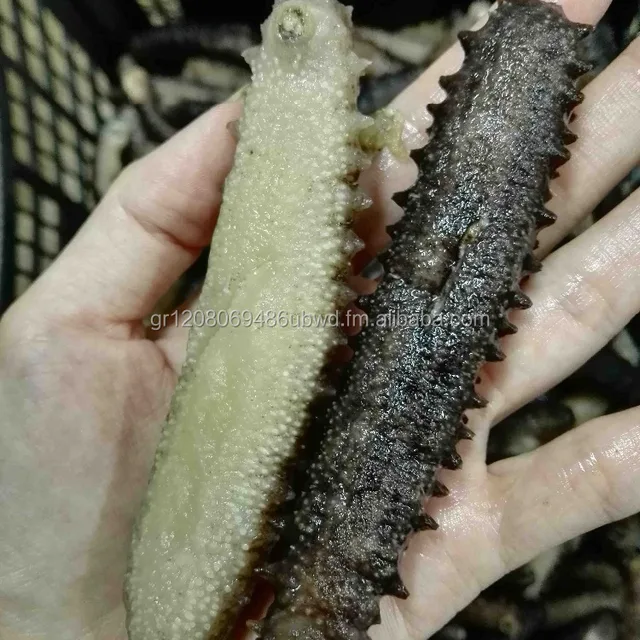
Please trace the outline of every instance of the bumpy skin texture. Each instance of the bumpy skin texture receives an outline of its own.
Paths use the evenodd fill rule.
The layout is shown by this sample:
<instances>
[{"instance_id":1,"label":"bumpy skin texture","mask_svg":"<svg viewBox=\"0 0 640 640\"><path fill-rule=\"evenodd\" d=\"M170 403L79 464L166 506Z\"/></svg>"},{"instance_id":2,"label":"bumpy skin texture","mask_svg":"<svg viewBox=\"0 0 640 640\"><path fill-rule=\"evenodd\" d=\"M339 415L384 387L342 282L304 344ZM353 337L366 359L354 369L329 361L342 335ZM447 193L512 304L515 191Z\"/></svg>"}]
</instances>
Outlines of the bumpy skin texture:
<instances>
[{"instance_id":1,"label":"bumpy skin texture","mask_svg":"<svg viewBox=\"0 0 640 640\"><path fill-rule=\"evenodd\" d=\"M369 316L369 326L362 332L337 400L316 422L329 428L313 461L296 507L294 524L282 546L285 554L264 570L275 583L276 598L260 631L263 640L365 640L367 628L378 620L379 597L385 594L407 597L397 571L398 556L410 532L436 526L422 511L424 499L443 490L434 479L439 467L456 468L462 463L454 447L459 439L472 436L464 426L464 411L483 404L474 392L474 381L482 363L503 358L496 345L496 337L515 330L506 317L509 308L525 308L530 302L519 290L520 277L537 268L531 254L537 229L554 221L544 206L551 173L569 157L564 144L575 139L565 126L565 116L581 99L572 79L586 70L577 57L576 45L589 29L569 23L556 7L528 0L505 0L480 32L461 34L467 56L461 73L442 80L449 98L431 109L436 119L427 148L413 155L419 165L419 181L403 198L406 215L392 230L392 247L382 259L387 275L374 295L361 301ZM397 310L410 326L391 326L384 316ZM454 322L474 317L474 326ZM439 322L416 322L421 318L439 318Z\"/></svg>"},{"instance_id":2,"label":"bumpy skin texture","mask_svg":"<svg viewBox=\"0 0 640 640\"><path fill-rule=\"evenodd\" d=\"M315 323L345 304L343 277L352 255L362 244L349 228L349 219L362 200L353 182L367 157L354 141L370 121L355 112L358 78L366 65L352 52L350 11L333 0L279 0L263 29L264 45L248 52L254 81L247 95L233 170L225 184L224 199L211 251L210 267L190 335L186 361L162 436L149 489L134 534L126 592L130 640L193 640L224 636L247 592L254 565L265 543L270 504L278 498L284 462L291 456L328 351L338 338L331 321ZM303 312L313 321L310 325L300 317Z\"/></svg>"}]
</instances>

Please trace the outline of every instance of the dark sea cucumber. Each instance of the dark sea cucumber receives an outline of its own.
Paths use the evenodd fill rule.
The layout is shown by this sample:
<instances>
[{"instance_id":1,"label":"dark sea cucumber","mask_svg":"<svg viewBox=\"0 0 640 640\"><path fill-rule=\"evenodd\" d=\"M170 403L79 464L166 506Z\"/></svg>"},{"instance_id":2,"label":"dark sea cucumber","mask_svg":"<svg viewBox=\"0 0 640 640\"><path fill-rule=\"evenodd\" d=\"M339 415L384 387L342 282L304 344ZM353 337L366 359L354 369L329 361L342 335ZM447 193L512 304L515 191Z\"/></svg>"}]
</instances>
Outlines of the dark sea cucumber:
<instances>
[{"instance_id":1,"label":"dark sea cucumber","mask_svg":"<svg viewBox=\"0 0 640 640\"><path fill-rule=\"evenodd\" d=\"M503 359L496 338L516 330L507 317L509 309L529 307L531 301L519 289L520 278L540 268L532 254L537 230L553 222L554 217L545 207L551 178L570 155L565 146L575 140L564 118L582 99L573 81L588 69L577 53L577 44L591 29L570 23L558 7L532 0L504 0L481 31L460 34L467 58L459 74L441 79L449 98L429 108L435 119L428 147L413 154L419 168L418 182L401 198L406 216L391 229L392 245L381 259L387 274L375 294L360 301L370 321L355 343L355 353L330 408L315 417L309 433L325 430L298 494L293 517L263 574L274 583L275 601L259 630L263 640L364 640L367 629L379 619L379 598L386 594L408 597L397 571L398 557L410 532L437 526L422 510L423 500L444 490L435 477L441 467L455 469L461 465L456 442L473 436L465 425L464 411L484 405L473 386L482 363Z\"/></svg>"}]
</instances>

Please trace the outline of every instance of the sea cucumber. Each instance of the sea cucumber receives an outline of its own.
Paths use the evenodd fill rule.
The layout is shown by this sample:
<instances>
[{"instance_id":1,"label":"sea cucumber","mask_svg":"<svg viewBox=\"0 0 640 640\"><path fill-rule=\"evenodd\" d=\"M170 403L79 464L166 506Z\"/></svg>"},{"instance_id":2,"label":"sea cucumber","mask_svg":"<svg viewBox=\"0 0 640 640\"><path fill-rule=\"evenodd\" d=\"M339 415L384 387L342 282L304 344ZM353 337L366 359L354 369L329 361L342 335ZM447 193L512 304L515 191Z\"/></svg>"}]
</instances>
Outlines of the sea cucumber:
<instances>
[{"instance_id":1,"label":"sea cucumber","mask_svg":"<svg viewBox=\"0 0 640 640\"><path fill-rule=\"evenodd\" d=\"M570 156L565 145L575 140L564 118L582 99L574 80L589 68L577 54L577 44L591 29L568 21L558 6L531 0L504 0L482 30L459 35L467 56L461 72L440 81L449 98L429 108L435 119L429 145L413 155L420 169L417 184L401 198L406 215L391 231L391 247L381 259L387 274L375 294L360 301L369 316L334 402L313 420L312 437L327 425L318 452L312 457L295 505L294 517L268 564L260 570L274 585L275 601L259 628L263 640L365 640L367 629L379 619L379 597L386 594L408 597L397 568L397 559L411 531L434 528L437 524L423 512L424 498L444 492L435 475L442 466L453 470L461 465L456 442L473 436L466 426L465 410L484 404L473 388L480 365L503 358L496 338L516 330L507 317L509 309L529 307L530 301L518 286L522 277L540 268L532 254L537 230L553 222L554 216L543 206L549 196L549 179ZM390 322L394 313L406 323Z\"/></svg>"},{"instance_id":2,"label":"sea cucumber","mask_svg":"<svg viewBox=\"0 0 640 640\"><path fill-rule=\"evenodd\" d=\"M368 158L357 142L360 130L372 121L355 110L358 80L366 65L352 50L350 10L333 0L277 0L273 13L263 27L263 45L246 53L254 75L238 129L239 139L234 165L225 185L222 208L211 248L210 266L190 335L186 360L158 448L147 496L134 531L126 594L130 640L176 640L224 637L244 599L254 566L269 536L269 505L278 501L283 469L303 425L309 401L318 393L321 368L339 336L331 315L353 295L343 282L351 257L363 244L348 227L353 211L367 203L355 183Z\"/></svg>"}]
</instances>

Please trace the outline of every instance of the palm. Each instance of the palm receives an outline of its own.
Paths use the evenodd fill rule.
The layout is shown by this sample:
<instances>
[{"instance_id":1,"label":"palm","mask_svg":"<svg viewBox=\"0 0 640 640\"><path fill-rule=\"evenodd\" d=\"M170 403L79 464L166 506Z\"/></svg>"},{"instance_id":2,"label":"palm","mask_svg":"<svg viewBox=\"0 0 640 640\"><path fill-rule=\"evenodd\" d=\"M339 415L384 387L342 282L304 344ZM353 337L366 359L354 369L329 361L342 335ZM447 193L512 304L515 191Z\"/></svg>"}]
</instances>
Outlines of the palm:
<instances>
[{"instance_id":1,"label":"palm","mask_svg":"<svg viewBox=\"0 0 640 640\"><path fill-rule=\"evenodd\" d=\"M238 104L219 106L142 162L127 170L71 245L41 279L9 310L0 326L0 402L4 418L0 436L0 636L11 640L45 636L65 640L124 640L122 585L132 522L143 495L158 436L184 353L185 332L173 329L151 339L144 336L141 319L209 241L234 145L225 125L239 114ZM484 459L490 426L565 377L614 336L640 308L640 196L638 192L585 234L547 257L543 271L527 285L535 306L514 318L521 331L503 342L507 361L484 368L482 393L490 400L488 408L469 413L476 440L459 445L465 462L463 470L442 474L451 496L432 500L427 509L441 524L439 531L416 534L402 558L400 571L412 596L407 601L383 600L383 623L370 632L374 640L419 640L436 631L488 584L545 549L585 531L640 510L640 409L588 423L536 452L487 467ZM543 256L638 162L640 146L640 41L589 87L575 127L581 138L573 148L574 158L553 186L558 223L542 234L540 251ZM409 116L422 112L425 103L439 100L437 78L458 68L462 53L457 47L443 57L397 101L397 106ZM565 0L571 18L595 21L606 10L607 0ZM411 169L387 165L376 189L382 196L408 185ZM374 249L380 236L370 222L361 225Z\"/></svg>"},{"instance_id":2,"label":"palm","mask_svg":"<svg viewBox=\"0 0 640 640\"><path fill-rule=\"evenodd\" d=\"M15 451L17 441L33 445L20 458L21 468L12 469L12 459L4 459L5 482L16 496L4 495L4 513L21 515L21 527L3 526L2 549L21 549L26 569L19 577L26 603L33 603L33 611L23 623L30 633L49 632L54 637L66 637L61 630L76 626L79 635L83 627L102 630L99 637L111 640L122 636L122 583L132 520L144 492L157 435L157 426L163 419L176 377L160 347L152 342L134 337L116 336L106 339L103 333L87 328L39 327L31 329L23 323L19 304L3 321L2 372L19 373L2 404L10 413L2 432L2 451ZM0 601L17 582L3 573ZM15 322L22 323L18 330L25 339L11 344L8 337L16 334Z\"/></svg>"}]
</instances>

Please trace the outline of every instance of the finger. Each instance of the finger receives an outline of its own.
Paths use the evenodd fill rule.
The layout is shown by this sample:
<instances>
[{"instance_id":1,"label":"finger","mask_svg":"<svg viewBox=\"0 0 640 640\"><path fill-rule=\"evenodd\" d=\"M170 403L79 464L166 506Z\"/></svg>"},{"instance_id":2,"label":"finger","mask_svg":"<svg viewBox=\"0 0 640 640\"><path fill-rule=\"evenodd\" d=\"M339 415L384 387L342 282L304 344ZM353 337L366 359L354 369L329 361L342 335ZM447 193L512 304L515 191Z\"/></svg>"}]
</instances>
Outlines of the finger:
<instances>
[{"instance_id":1,"label":"finger","mask_svg":"<svg viewBox=\"0 0 640 640\"><path fill-rule=\"evenodd\" d=\"M568 433L534 452L496 463L489 468L491 480L504 498L501 514L501 555L508 570L524 564L542 552L605 524L625 518L640 511L640 407L620 413L596 419Z\"/></svg>"},{"instance_id":2,"label":"finger","mask_svg":"<svg viewBox=\"0 0 640 640\"><path fill-rule=\"evenodd\" d=\"M373 640L417 640L430 637L486 588L507 573L528 562L543 552L594 528L640 511L640 407L633 410L589 422L534 452L492 464L483 476L476 465L466 480L456 485L455 472L445 481L453 490L448 498L429 501L428 510L440 524L439 530L414 535L401 559L401 576L410 594L407 600L384 598L381 606L382 623L369 632Z\"/></svg>"},{"instance_id":3,"label":"finger","mask_svg":"<svg viewBox=\"0 0 640 640\"><path fill-rule=\"evenodd\" d=\"M640 311L640 189L612 212L570 243L555 252L545 260L543 270L532 278L525 290L534 302L531 309L513 315L519 328L518 333L503 340L503 347L509 357L498 366L492 365L484 369L491 380L489 412L498 420L539 395L568 376L616 335Z\"/></svg>"},{"instance_id":4,"label":"finger","mask_svg":"<svg viewBox=\"0 0 640 640\"><path fill-rule=\"evenodd\" d=\"M638 39L585 89L585 101L576 111L577 118L570 128L578 135L578 141L569 147L573 158L561 170L561 176L550 185L554 196L547 207L559 216L555 224L540 233L538 255L545 255L584 217L590 213L618 183L622 181L640 161L640 39Z\"/></svg>"},{"instance_id":5,"label":"finger","mask_svg":"<svg viewBox=\"0 0 640 640\"><path fill-rule=\"evenodd\" d=\"M116 324L137 321L150 312L156 302L210 241L221 198L222 186L232 160L234 141L226 127L229 122L238 117L240 106L234 103L217 106L147 157L126 169L74 239L45 274L36 282L19 302L53 316L72 317L94 324Z\"/></svg>"},{"instance_id":6,"label":"finger","mask_svg":"<svg viewBox=\"0 0 640 640\"><path fill-rule=\"evenodd\" d=\"M400 216L399 207L389 199L394 193L407 189L415 182L416 168L413 162L404 162L393 158L385 150L369 172L362 177L365 187L374 199L374 206L359 223L357 232L365 238L369 247L373 252L380 251L387 243L388 237L384 230L385 225L393 224ZM425 109L427 104L443 102L447 93L439 86L439 79L444 75L451 75L459 70L464 60L464 53L461 45L457 42L394 100L391 106L401 112L408 122L410 130L414 128L423 131L430 126L432 119ZM612 0L565 0L558 3L562 5L568 18L576 22L594 24L601 20ZM611 189L615 184L615 178L611 177L602 180L601 184L609 180ZM581 177L574 172L571 177L571 186ZM581 195L577 185L571 192L572 197ZM610 122L605 118L600 118L600 125ZM474 27L479 29L487 18ZM585 207L575 206L576 210L582 211ZM640 125L635 123L633 129L637 129ZM590 106L586 104L582 112ZM570 202L565 205L570 207Z\"/></svg>"},{"instance_id":7,"label":"finger","mask_svg":"<svg viewBox=\"0 0 640 640\"><path fill-rule=\"evenodd\" d=\"M430 499L425 509L440 524L437 530L414 534L410 539L406 551L401 555L399 566L401 578L411 596L406 600L385 597L381 604L382 624L370 631L372 640L420 640L430 637L479 594L487 586L503 575L504 565L499 554L500 508L499 496L492 494L484 460L469 460L468 451L461 451L465 462L461 470L443 472L439 477L451 491L448 497Z\"/></svg>"}]
</instances>

